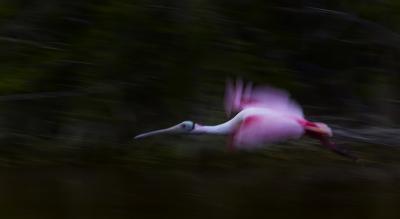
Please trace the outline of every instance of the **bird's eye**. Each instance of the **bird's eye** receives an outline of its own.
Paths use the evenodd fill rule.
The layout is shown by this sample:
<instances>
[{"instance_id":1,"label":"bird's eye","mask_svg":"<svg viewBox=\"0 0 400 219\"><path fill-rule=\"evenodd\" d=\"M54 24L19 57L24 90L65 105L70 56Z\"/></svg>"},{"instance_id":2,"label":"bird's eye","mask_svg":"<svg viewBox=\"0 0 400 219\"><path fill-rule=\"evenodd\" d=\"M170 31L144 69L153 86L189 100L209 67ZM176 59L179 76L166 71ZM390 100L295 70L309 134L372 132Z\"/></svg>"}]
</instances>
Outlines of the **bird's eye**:
<instances>
[{"instance_id":1,"label":"bird's eye","mask_svg":"<svg viewBox=\"0 0 400 219\"><path fill-rule=\"evenodd\" d=\"M181 125L182 128L186 128L186 125L184 124Z\"/></svg>"}]
</instances>

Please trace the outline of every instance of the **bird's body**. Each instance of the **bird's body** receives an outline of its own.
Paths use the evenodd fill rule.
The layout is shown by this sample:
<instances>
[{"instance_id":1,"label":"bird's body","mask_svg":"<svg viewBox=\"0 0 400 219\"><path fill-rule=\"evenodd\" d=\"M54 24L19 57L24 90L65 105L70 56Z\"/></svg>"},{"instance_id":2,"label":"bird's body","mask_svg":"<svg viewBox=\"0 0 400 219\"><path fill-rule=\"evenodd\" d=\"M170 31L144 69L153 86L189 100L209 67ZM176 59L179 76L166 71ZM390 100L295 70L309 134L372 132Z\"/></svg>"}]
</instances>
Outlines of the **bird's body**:
<instances>
[{"instance_id":1,"label":"bird's body","mask_svg":"<svg viewBox=\"0 0 400 219\"><path fill-rule=\"evenodd\" d=\"M196 134L208 134L231 135L230 148L245 149L253 149L269 143L273 143L288 139L298 139L305 133L304 129L300 122L304 118L287 115L267 109L259 107L249 107L239 112L236 116L224 123L213 126L205 126L196 124L193 133Z\"/></svg>"},{"instance_id":2,"label":"bird's body","mask_svg":"<svg viewBox=\"0 0 400 219\"><path fill-rule=\"evenodd\" d=\"M305 119L302 109L297 103L290 98L287 92L275 88L267 87L261 87L253 88L252 84L248 84L244 86L242 81L238 80L235 87L232 82L228 82L225 99L225 110L228 116L233 113L237 114L229 120L221 124L211 126L201 125L190 121L186 121L170 128L146 133L137 136L134 138L140 138L163 133L201 134L229 135L229 149L235 149L250 150L274 143L290 139L298 139L305 135L319 140L325 146L337 153L355 159L357 159L345 151L339 148L328 139L333 135L331 130L326 124L315 122L311 122Z\"/></svg>"},{"instance_id":3,"label":"bird's body","mask_svg":"<svg viewBox=\"0 0 400 219\"><path fill-rule=\"evenodd\" d=\"M242 121L239 126L234 132L232 138L233 142L232 146L236 148L249 149L272 143L283 141L287 139L299 139L305 132L302 125L300 124L301 118L288 115L262 108L248 108L243 110L243 116Z\"/></svg>"}]
</instances>

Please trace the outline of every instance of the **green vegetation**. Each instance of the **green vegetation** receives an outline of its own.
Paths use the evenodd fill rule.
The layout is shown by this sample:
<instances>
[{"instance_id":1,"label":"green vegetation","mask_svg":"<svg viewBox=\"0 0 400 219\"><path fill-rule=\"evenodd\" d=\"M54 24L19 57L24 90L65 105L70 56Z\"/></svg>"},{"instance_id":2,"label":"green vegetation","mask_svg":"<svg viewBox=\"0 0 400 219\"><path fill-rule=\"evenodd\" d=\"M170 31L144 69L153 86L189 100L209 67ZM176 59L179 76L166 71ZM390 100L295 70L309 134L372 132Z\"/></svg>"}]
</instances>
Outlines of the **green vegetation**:
<instances>
[{"instance_id":1,"label":"green vegetation","mask_svg":"<svg viewBox=\"0 0 400 219\"><path fill-rule=\"evenodd\" d=\"M372 1L341 0L315 1L198 1L102 0L98 1L58 0L1 0L0 5L0 165L0 218L125 218L153 216L158 217L222 217L245 218L262 217L398 218L399 191L396 187L399 178L398 143L399 103L400 5L398 0ZM131 138L139 132L167 126L188 119L203 123L218 123L226 120L222 103L225 79L238 77L261 84L269 84L289 90L303 106L309 118L326 122L338 130L352 130L359 136L368 136L368 141L338 135L337 141L352 150L363 159L357 164L318 148L317 143L306 139L299 142L289 142L251 153L230 154L225 149L225 139L218 137L164 137L135 141Z\"/></svg>"}]
</instances>

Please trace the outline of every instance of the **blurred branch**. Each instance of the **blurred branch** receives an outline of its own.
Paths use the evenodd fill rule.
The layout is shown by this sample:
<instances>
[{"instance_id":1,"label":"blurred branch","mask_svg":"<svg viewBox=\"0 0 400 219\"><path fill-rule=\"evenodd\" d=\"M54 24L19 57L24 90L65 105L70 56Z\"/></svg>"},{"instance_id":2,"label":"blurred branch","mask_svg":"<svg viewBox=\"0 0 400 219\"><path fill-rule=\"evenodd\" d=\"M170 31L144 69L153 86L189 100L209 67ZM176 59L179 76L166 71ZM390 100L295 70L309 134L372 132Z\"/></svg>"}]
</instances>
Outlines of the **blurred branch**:
<instances>
[{"instance_id":1,"label":"blurred branch","mask_svg":"<svg viewBox=\"0 0 400 219\"><path fill-rule=\"evenodd\" d=\"M16 94L0 96L0 101L9 101L28 100L36 99L49 98L68 97L75 96L81 96L90 94L87 92L75 92L71 91L73 92L40 92L36 93L20 94Z\"/></svg>"},{"instance_id":2,"label":"blurred branch","mask_svg":"<svg viewBox=\"0 0 400 219\"><path fill-rule=\"evenodd\" d=\"M345 128L338 126L334 126L334 132L336 136L343 138L347 138L350 140L356 140L371 144L390 146L396 146L400 140L400 136L398 134L400 130L399 128L375 127L370 127L354 129Z\"/></svg>"},{"instance_id":3,"label":"blurred branch","mask_svg":"<svg viewBox=\"0 0 400 219\"><path fill-rule=\"evenodd\" d=\"M75 60L70 60L64 59L59 61L62 63L73 64L87 65L91 65L89 66L95 65L94 63L81 61Z\"/></svg>"},{"instance_id":4,"label":"blurred branch","mask_svg":"<svg viewBox=\"0 0 400 219\"><path fill-rule=\"evenodd\" d=\"M314 7L308 7L300 9L296 8L280 7L274 7L276 9L293 13L314 14L332 16L348 21L352 22L357 23L362 26L372 29L379 34L379 37L386 36L385 39L376 40L377 43L388 44L393 47L400 48L400 34L397 33L380 24L361 18L355 15L340 11L333 10Z\"/></svg>"},{"instance_id":5,"label":"blurred branch","mask_svg":"<svg viewBox=\"0 0 400 219\"><path fill-rule=\"evenodd\" d=\"M10 101L29 100L38 99L49 98L70 97L82 96L94 94L101 94L112 93L116 91L113 85L110 85L110 81L109 84L103 84L99 83L90 87L85 88L80 91L65 91L43 92L28 93L22 94L13 94L0 96L0 102L3 101Z\"/></svg>"},{"instance_id":6,"label":"blurred branch","mask_svg":"<svg viewBox=\"0 0 400 219\"><path fill-rule=\"evenodd\" d=\"M229 23L235 23L238 21L235 21L213 10L205 9L193 9L193 13L194 12L198 15L203 15L212 17L212 19L213 19L220 22ZM167 6L158 4L150 4L145 6L146 8L160 10L164 10L180 12L182 13L185 9L178 7Z\"/></svg>"},{"instance_id":7,"label":"blurred branch","mask_svg":"<svg viewBox=\"0 0 400 219\"><path fill-rule=\"evenodd\" d=\"M25 40L15 38L7 37L0 37L0 41L4 41L5 42L21 44L37 47L43 49L55 50L62 51L62 49L55 47L50 46L42 44L37 42Z\"/></svg>"}]
</instances>

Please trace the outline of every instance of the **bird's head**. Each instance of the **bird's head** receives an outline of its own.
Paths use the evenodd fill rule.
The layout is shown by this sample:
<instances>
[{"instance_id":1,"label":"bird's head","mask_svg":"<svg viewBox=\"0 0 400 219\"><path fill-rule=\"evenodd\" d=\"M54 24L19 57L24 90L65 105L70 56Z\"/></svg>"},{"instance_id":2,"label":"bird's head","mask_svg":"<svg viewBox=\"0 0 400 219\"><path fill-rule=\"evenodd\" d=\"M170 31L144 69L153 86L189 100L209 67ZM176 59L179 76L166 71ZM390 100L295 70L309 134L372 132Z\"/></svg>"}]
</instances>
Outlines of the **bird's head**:
<instances>
[{"instance_id":1,"label":"bird's head","mask_svg":"<svg viewBox=\"0 0 400 219\"><path fill-rule=\"evenodd\" d=\"M310 123L304 126L306 133L307 134L313 137L319 138L324 137L332 137L333 135L332 129L327 125L325 123L315 122L310 122Z\"/></svg>"},{"instance_id":2,"label":"bird's head","mask_svg":"<svg viewBox=\"0 0 400 219\"><path fill-rule=\"evenodd\" d=\"M154 135L163 134L188 134L192 132L195 128L196 124L192 121L184 121L180 123L171 127L163 129L152 131L141 134L138 135L133 138L137 139L147 137Z\"/></svg>"}]
</instances>

